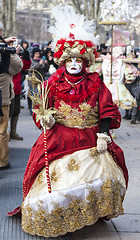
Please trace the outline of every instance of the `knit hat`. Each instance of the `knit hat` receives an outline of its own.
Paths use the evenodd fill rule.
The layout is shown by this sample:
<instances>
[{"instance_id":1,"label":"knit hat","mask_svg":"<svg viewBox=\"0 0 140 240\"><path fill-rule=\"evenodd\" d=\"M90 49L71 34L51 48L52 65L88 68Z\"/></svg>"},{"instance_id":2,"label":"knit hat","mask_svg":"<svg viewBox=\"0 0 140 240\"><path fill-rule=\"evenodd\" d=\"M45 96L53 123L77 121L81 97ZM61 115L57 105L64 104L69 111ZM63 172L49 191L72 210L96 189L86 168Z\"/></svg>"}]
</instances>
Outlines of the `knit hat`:
<instances>
[{"instance_id":1,"label":"knit hat","mask_svg":"<svg viewBox=\"0 0 140 240\"><path fill-rule=\"evenodd\" d=\"M69 58L70 57L79 57L85 59L88 66L92 65L95 61L95 57L97 56L96 47L97 43L98 44L97 40L94 36L95 28L95 24L93 20L90 21L86 20L85 16L83 15L77 14L71 6L66 5L62 6L58 5L59 6L55 6L52 10L52 15L55 17L56 21L55 26L49 28L49 33L50 31L53 35L54 39L52 43L52 45L54 48L54 61L58 64L63 64L65 60Z\"/></svg>"},{"instance_id":2,"label":"knit hat","mask_svg":"<svg viewBox=\"0 0 140 240\"><path fill-rule=\"evenodd\" d=\"M38 47L34 47L32 50L32 57L33 59L36 52L41 52L41 51Z\"/></svg>"},{"instance_id":3,"label":"knit hat","mask_svg":"<svg viewBox=\"0 0 140 240\"><path fill-rule=\"evenodd\" d=\"M39 44L38 43L34 43L32 46L34 49L34 47L38 47L39 49Z\"/></svg>"}]
</instances>

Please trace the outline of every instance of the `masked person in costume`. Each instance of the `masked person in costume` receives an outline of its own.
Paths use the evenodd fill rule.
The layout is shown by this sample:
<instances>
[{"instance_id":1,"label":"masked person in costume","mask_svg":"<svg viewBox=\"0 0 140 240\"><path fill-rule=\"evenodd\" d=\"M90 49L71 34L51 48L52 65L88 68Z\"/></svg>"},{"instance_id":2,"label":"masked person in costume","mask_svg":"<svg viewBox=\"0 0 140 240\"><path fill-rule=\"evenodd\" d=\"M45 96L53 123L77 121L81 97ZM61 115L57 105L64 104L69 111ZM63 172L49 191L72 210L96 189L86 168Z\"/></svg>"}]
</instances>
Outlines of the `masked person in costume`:
<instances>
[{"instance_id":1,"label":"masked person in costume","mask_svg":"<svg viewBox=\"0 0 140 240\"><path fill-rule=\"evenodd\" d=\"M127 45L131 45L132 40L131 39L132 37L130 32L128 31L124 31L120 29L116 28L114 28L113 33L113 60L111 64L111 56L111 55L102 56L103 60L101 70L102 68L103 80L105 84L108 88L111 91L113 100L117 105L117 106L122 108L123 109L132 109L136 104L135 100L127 88L126 89L125 83L126 83L130 84L134 82L137 76L138 72L137 68L132 64L130 63L125 63L125 49ZM111 39L109 39L106 44L108 46L112 45L111 44ZM112 64L112 77L111 74L111 66Z\"/></svg>"},{"instance_id":2,"label":"masked person in costume","mask_svg":"<svg viewBox=\"0 0 140 240\"><path fill-rule=\"evenodd\" d=\"M125 62L126 56L124 55L125 53L125 49L127 45L131 45L132 39L131 33L128 31L124 31L120 29L116 28L114 28L113 33L113 58L111 61L111 55L109 54L105 55L101 55L102 60L103 59L102 63L96 70L99 74L103 74L103 80L105 84L108 88L112 94L112 98L114 102L119 107L126 110L127 111L131 110L135 105L136 107L136 101L132 95L126 87L126 84L131 87L131 83L135 81L138 71L136 67L131 63L127 63ZM110 131L113 138L117 138L116 137L114 130ZM109 39L106 43L107 46L111 46L111 39ZM112 68L112 75L111 72L111 66Z\"/></svg>"},{"instance_id":3,"label":"masked person in costume","mask_svg":"<svg viewBox=\"0 0 140 240\"><path fill-rule=\"evenodd\" d=\"M67 233L72 232L85 226L94 224L100 218L110 219L124 213L122 204L126 191L128 180L128 175L122 150L114 143L109 135L109 129L116 128L120 126L121 117L117 107L113 102L110 92L102 81L100 81L98 73L86 73L86 67L91 65L95 61L96 53L95 39L93 35L93 21L86 21L85 17L75 13L73 8L56 6L52 12L56 19L56 25L49 30L57 37L55 48L54 59L61 67L49 78L47 83L49 87L48 98L48 111L55 111L47 117L41 114L41 110L38 102L33 110L34 112L33 117L36 124L41 130L46 125L45 139L43 131L34 145L31 152L26 169L23 182L23 203L20 209L22 217L22 227L24 231L33 235L37 235L47 237L56 237ZM47 160L49 164L49 173L51 188L51 193L48 189L46 173L48 171ZM44 142L44 138L47 151L47 158L45 162Z\"/></svg>"}]
</instances>

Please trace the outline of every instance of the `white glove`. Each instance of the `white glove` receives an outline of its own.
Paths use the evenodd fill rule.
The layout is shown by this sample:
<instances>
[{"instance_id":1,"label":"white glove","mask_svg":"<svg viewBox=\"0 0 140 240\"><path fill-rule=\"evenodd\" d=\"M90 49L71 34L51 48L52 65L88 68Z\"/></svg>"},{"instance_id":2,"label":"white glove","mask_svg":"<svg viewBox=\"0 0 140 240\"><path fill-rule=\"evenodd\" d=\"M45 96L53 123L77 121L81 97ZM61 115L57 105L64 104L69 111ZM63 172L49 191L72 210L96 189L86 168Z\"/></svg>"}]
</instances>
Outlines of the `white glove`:
<instances>
[{"instance_id":1,"label":"white glove","mask_svg":"<svg viewBox=\"0 0 140 240\"><path fill-rule=\"evenodd\" d=\"M110 143L111 142L111 138L107 135L103 133L97 133L97 138L98 136L97 141L97 149L98 153L102 153L106 151L107 149L107 143Z\"/></svg>"},{"instance_id":2,"label":"white glove","mask_svg":"<svg viewBox=\"0 0 140 240\"><path fill-rule=\"evenodd\" d=\"M54 126L55 123L55 120L52 115L49 115L49 121L45 120L46 119L42 119L40 120L40 124L44 129L44 125L48 131L50 129Z\"/></svg>"}]
</instances>

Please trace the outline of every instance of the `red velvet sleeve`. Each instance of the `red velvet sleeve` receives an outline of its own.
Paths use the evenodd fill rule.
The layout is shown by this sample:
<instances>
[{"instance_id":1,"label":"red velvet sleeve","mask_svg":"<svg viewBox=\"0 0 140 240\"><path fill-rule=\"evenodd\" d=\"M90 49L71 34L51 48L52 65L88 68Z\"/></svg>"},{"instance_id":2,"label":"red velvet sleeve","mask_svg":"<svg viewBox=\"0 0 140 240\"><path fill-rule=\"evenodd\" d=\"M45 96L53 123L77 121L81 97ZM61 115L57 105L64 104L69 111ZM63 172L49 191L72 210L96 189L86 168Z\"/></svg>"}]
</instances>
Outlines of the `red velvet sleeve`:
<instances>
[{"instance_id":1,"label":"red velvet sleeve","mask_svg":"<svg viewBox=\"0 0 140 240\"><path fill-rule=\"evenodd\" d=\"M116 104L113 102L111 93L102 81L101 83L99 95L99 100L98 98L99 103L99 107L98 105L99 111L99 120L101 120L103 118L109 118L110 116L111 120L110 129L117 128L121 127L120 126L121 120L121 115Z\"/></svg>"}]
</instances>

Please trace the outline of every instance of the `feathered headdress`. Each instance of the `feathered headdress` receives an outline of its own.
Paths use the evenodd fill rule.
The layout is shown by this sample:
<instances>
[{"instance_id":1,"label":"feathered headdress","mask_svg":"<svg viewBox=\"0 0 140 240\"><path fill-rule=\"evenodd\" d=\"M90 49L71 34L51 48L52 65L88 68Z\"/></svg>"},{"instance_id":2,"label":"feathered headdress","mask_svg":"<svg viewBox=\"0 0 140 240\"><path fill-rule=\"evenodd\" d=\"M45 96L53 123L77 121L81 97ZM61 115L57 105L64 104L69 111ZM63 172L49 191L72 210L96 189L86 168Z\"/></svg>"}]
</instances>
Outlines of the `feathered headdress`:
<instances>
[{"instance_id":1,"label":"feathered headdress","mask_svg":"<svg viewBox=\"0 0 140 240\"><path fill-rule=\"evenodd\" d=\"M52 15L55 17L56 21L55 26L53 26L49 28L49 32L53 34L54 38L53 43L55 53L54 54L54 60L57 64L61 64L67 59L70 57L79 57L83 58L87 60L87 64L88 66L92 65L95 60L96 55L97 57L96 46L98 43L97 39L94 37L95 25L94 20L88 21L84 15L77 14L72 7L67 5L63 6L58 5L52 9Z\"/></svg>"}]
</instances>

